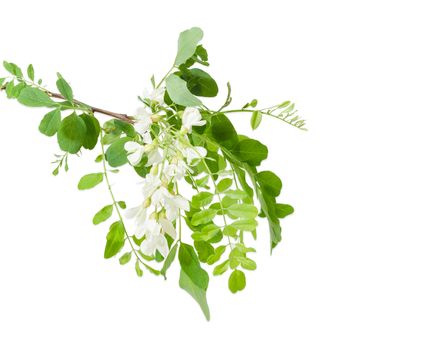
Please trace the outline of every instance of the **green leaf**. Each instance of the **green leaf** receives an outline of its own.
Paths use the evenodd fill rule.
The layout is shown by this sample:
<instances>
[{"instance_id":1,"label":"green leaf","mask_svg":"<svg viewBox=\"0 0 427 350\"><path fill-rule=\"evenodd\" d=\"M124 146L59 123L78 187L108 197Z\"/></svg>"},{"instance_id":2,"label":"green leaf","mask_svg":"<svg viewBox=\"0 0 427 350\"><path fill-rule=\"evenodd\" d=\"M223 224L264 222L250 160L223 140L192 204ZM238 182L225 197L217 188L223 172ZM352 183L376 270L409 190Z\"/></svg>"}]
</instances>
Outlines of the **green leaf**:
<instances>
[{"instance_id":1,"label":"green leaf","mask_svg":"<svg viewBox=\"0 0 427 350\"><path fill-rule=\"evenodd\" d=\"M224 235L229 236L235 238L237 238L237 233L238 229L237 229L232 226L228 225L229 226L224 227L223 232Z\"/></svg>"},{"instance_id":2,"label":"green leaf","mask_svg":"<svg viewBox=\"0 0 427 350\"><path fill-rule=\"evenodd\" d=\"M60 109L55 109L44 116L39 125L39 131L43 134L50 137L51 136L55 135L59 128L61 123L61 113Z\"/></svg>"},{"instance_id":3,"label":"green leaf","mask_svg":"<svg viewBox=\"0 0 427 350\"><path fill-rule=\"evenodd\" d=\"M260 124L262 120L262 113L258 111L254 111L252 114L251 121L251 126L254 131Z\"/></svg>"},{"instance_id":4,"label":"green leaf","mask_svg":"<svg viewBox=\"0 0 427 350\"><path fill-rule=\"evenodd\" d=\"M269 225L270 234L271 250L281 241L281 228L279 220L276 214L276 202L275 198L262 188L263 187L256 187L257 195L263 214L267 217ZM255 178L255 175L252 174L252 177Z\"/></svg>"},{"instance_id":5,"label":"green leaf","mask_svg":"<svg viewBox=\"0 0 427 350\"><path fill-rule=\"evenodd\" d=\"M13 89L12 96L14 98L18 98L23 89L27 86L25 83L21 82L20 83L16 85Z\"/></svg>"},{"instance_id":6,"label":"green leaf","mask_svg":"<svg viewBox=\"0 0 427 350\"><path fill-rule=\"evenodd\" d=\"M208 176L210 175L206 175L200 178L201 179L196 179L196 181L195 181L197 186L206 188L210 177Z\"/></svg>"},{"instance_id":7,"label":"green leaf","mask_svg":"<svg viewBox=\"0 0 427 350\"><path fill-rule=\"evenodd\" d=\"M226 195L231 198L236 199L244 199L248 197L248 196L246 192L242 190L237 189L235 190L229 190L225 192Z\"/></svg>"},{"instance_id":8,"label":"green leaf","mask_svg":"<svg viewBox=\"0 0 427 350\"><path fill-rule=\"evenodd\" d=\"M198 106L202 104L202 102L190 92L187 86L186 82L176 75L172 73L166 80L166 88L169 96L172 101L177 104L183 106Z\"/></svg>"},{"instance_id":9,"label":"green leaf","mask_svg":"<svg viewBox=\"0 0 427 350\"><path fill-rule=\"evenodd\" d=\"M213 97L217 96L218 92L218 88L217 84L213 78L206 72L202 70L197 68L184 70L181 76L181 78L187 82L187 86L189 90L193 95L205 97Z\"/></svg>"},{"instance_id":10,"label":"green leaf","mask_svg":"<svg viewBox=\"0 0 427 350\"><path fill-rule=\"evenodd\" d=\"M109 165L113 167L118 167L127 164L128 160L127 159L127 153L125 149L124 148L124 144L132 139L128 137L123 137L113 142L109 147L106 152L106 159Z\"/></svg>"},{"instance_id":11,"label":"green leaf","mask_svg":"<svg viewBox=\"0 0 427 350\"><path fill-rule=\"evenodd\" d=\"M34 69L32 64L30 64L27 68L27 75L31 81L34 81Z\"/></svg>"},{"instance_id":12,"label":"green leaf","mask_svg":"<svg viewBox=\"0 0 427 350\"><path fill-rule=\"evenodd\" d=\"M21 69L15 64L10 62L3 61L3 65L6 70L12 74L18 77L22 78L23 76Z\"/></svg>"},{"instance_id":13,"label":"green leaf","mask_svg":"<svg viewBox=\"0 0 427 350\"><path fill-rule=\"evenodd\" d=\"M147 264L143 263L141 264L143 264L145 268L147 268L148 271L156 276L158 276L162 273L158 270L153 268Z\"/></svg>"},{"instance_id":14,"label":"green leaf","mask_svg":"<svg viewBox=\"0 0 427 350\"><path fill-rule=\"evenodd\" d=\"M245 288L246 284L246 278L244 272L243 272L239 270L234 270L231 274L228 281L228 286L231 292L234 293L241 291Z\"/></svg>"},{"instance_id":15,"label":"green leaf","mask_svg":"<svg viewBox=\"0 0 427 350\"><path fill-rule=\"evenodd\" d=\"M208 223L216 216L217 212L217 210L211 209L205 209L195 213L191 219L191 224L195 226Z\"/></svg>"},{"instance_id":16,"label":"green leaf","mask_svg":"<svg viewBox=\"0 0 427 350\"><path fill-rule=\"evenodd\" d=\"M26 106L33 107L51 107L59 105L51 99L46 93L36 88L30 87L25 87L21 92L17 100L22 104Z\"/></svg>"},{"instance_id":17,"label":"green leaf","mask_svg":"<svg viewBox=\"0 0 427 350\"><path fill-rule=\"evenodd\" d=\"M278 108L284 108L290 105L291 103L291 101L285 101L279 105Z\"/></svg>"},{"instance_id":18,"label":"green leaf","mask_svg":"<svg viewBox=\"0 0 427 350\"><path fill-rule=\"evenodd\" d=\"M121 221L117 221L112 224L107 235L107 242L105 248L104 254L104 258L107 259L112 257L119 253L124 245L125 241L125 232L124 227Z\"/></svg>"},{"instance_id":19,"label":"green leaf","mask_svg":"<svg viewBox=\"0 0 427 350\"><path fill-rule=\"evenodd\" d=\"M72 103L73 101L73 92L70 86L66 80L62 77L60 73L57 73L58 78L56 84L57 87L59 91L65 98L67 100Z\"/></svg>"},{"instance_id":20,"label":"green leaf","mask_svg":"<svg viewBox=\"0 0 427 350\"><path fill-rule=\"evenodd\" d=\"M248 204L234 204L232 205L226 209L227 213L231 214L233 216L246 219L252 219L256 218L258 214L258 210L255 206Z\"/></svg>"},{"instance_id":21,"label":"green leaf","mask_svg":"<svg viewBox=\"0 0 427 350\"><path fill-rule=\"evenodd\" d=\"M258 183L263 191L274 197L275 197L279 196L282 188L282 182L278 176L272 172L270 171L263 171L256 174L255 178Z\"/></svg>"},{"instance_id":22,"label":"green leaf","mask_svg":"<svg viewBox=\"0 0 427 350\"><path fill-rule=\"evenodd\" d=\"M222 255L225 251L227 246L223 245L216 248L215 249L213 254L212 254L208 257L206 262L210 265L214 264L215 263L220 259Z\"/></svg>"},{"instance_id":23,"label":"green leaf","mask_svg":"<svg viewBox=\"0 0 427 350\"><path fill-rule=\"evenodd\" d=\"M254 99L250 102L245 104L242 108L243 109L245 109L249 107L255 108L257 106L258 102L258 100L256 99Z\"/></svg>"},{"instance_id":24,"label":"green leaf","mask_svg":"<svg viewBox=\"0 0 427 350\"><path fill-rule=\"evenodd\" d=\"M135 264L135 270L137 274L138 277L142 277L143 275L143 271L140 266L139 263L138 259Z\"/></svg>"},{"instance_id":25,"label":"green leaf","mask_svg":"<svg viewBox=\"0 0 427 350\"><path fill-rule=\"evenodd\" d=\"M127 137L128 136L130 137L134 137L136 136L136 132L133 126L134 125L132 125L121 120L113 120L114 127L118 130L119 130L125 133Z\"/></svg>"},{"instance_id":26,"label":"green leaf","mask_svg":"<svg viewBox=\"0 0 427 350\"><path fill-rule=\"evenodd\" d=\"M217 184L216 188L218 192L223 192L225 191L232 185L233 181L232 179L228 178L224 178Z\"/></svg>"},{"instance_id":27,"label":"green leaf","mask_svg":"<svg viewBox=\"0 0 427 350\"><path fill-rule=\"evenodd\" d=\"M126 253L120 257L119 262L121 265L125 265L126 264L131 260L132 254L131 252L128 252Z\"/></svg>"},{"instance_id":28,"label":"green leaf","mask_svg":"<svg viewBox=\"0 0 427 350\"><path fill-rule=\"evenodd\" d=\"M86 135L86 125L82 118L73 113L72 114L63 119L57 133L58 144L63 151L73 154L77 153L83 145Z\"/></svg>"},{"instance_id":29,"label":"green leaf","mask_svg":"<svg viewBox=\"0 0 427 350\"><path fill-rule=\"evenodd\" d=\"M160 272L165 278L166 280L166 273L169 268L173 262L176 256L178 246L177 242L171 249L169 252L169 253L165 260L162 268Z\"/></svg>"},{"instance_id":30,"label":"green leaf","mask_svg":"<svg viewBox=\"0 0 427 350\"><path fill-rule=\"evenodd\" d=\"M267 147L257 140L249 139L250 138L241 140L233 149L233 154L241 161L245 162L252 166L260 165L261 161L267 158L268 154L268 150Z\"/></svg>"},{"instance_id":31,"label":"green leaf","mask_svg":"<svg viewBox=\"0 0 427 350\"><path fill-rule=\"evenodd\" d=\"M126 203L123 201L118 201L117 203L121 209L126 209Z\"/></svg>"},{"instance_id":32,"label":"green leaf","mask_svg":"<svg viewBox=\"0 0 427 350\"><path fill-rule=\"evenodd\" d=\"M8 98L14 98L14 90L15 84L14 86L14 81L11 81L7 83L6 88L6 94Z\"/></svg>"},{"instance_id":33,"label":"green leaf","mask_svg":"<svg viewBox=\"0 0 427 350\"><path fill-rule=\"evenodd\" d=\"M284 218L289 215L290 215L294 212L294 208L290 205L286 204L282 204L278 203L277 205L276 203L276 214L278 218Z\"/></svg>"},{"instance_id":34,"label":"green leaf","mask_svg":"<svg viewBox=\"0 0 427 350\"><path fill-rule=\"evenodd\" d=\"M240 220L235 221L230 225L234 228L238 230L245 231L252 231L256 229L257 225L257 221L253 219L242 219Z\"/></svg>"},{"instance_id":35,"label":"green leaf","mask_svg":"<svg viewBox=\"0 0 427 350\"><path fill-rule=\"evenodd\" d=\"M93 173L84 176L81 178L78 184L78 189L81 190L85 190L90 189L96 186L102 182L103 180L103 173Z\"/></svg>"},{"instance_id":36,"label":"green leaf","mask_svg":"<svg viewBox=\"0 0 427 350\"><path fill-rule=\"evenodd\" d=\"M197 27L192 28L181 32L178 41L178 50L177 55L175 59L175 66L179 66L187 61L187 59L191 58L195 52L199 42L203 37L203 31Z\"/></svg>"},{"instance_id":37,"label":"green leaf","mask_svg":"<svg viewBox=\"0 0 427 350\"><path fill-rule=\"evenodd\" d=\"M239 258L242 269L243 268L247 270L254 270L258 267L257 266L256 262L251 259L244 257L240 258Z\"/></svg>"},{"instance_id":38,"label":"green leaf","mask_svg":"<svg viewBox=\"0 0 427 350\"><path fill-rule=\"evenodd\" d=\"M194 244L195 247L200 260L202 262L206 263L209 257L214 254L215 251L213 247L210 243L203 241L195 241Z\"/></svg>"},{"instance_id":39,"label":"green leaf","mask_svg":"<svg viewBox=\"0 0 427 350\"><path fill-rule=\"evenodd\" d=\"M214 268L213 273L214 276L218 276L224 273L228 270L229 266L229 260L227 260L222 263L218 265Z\"/></svg>"},{"instance_id":40,"label":"green leaf","mask_svg":"<svg viewBox=\"0 0 427 350\"><path fill-rule=\"evenodd\" d=\"M192 206L196 208L200 208L208 205L212 202L213 196L213 194L209 192L200 192L192 197Z\"/></svg>"},{"instance_id":41,"label":"green leaf","mask_svg":"<svg viewBox=\"0 0 427 350\"><path fill-rule=\"evenodd\" d=\"M221 230L217 225L213 224L209 224L201 229L201 232L197 232L193 234L192 235L193 240L198 241L209 241L215 238Z\"/></svg>"},{"instance_id":42,"label":"green leaf","mask_svg":"<svg viewBox=\"0 0 427 350\"><path fill-rule=\"evenodd\" d=\"M178 256L181 267L181 270L179 283L180 287L188 292L196 301L200 306L207 320L210 320L210 315L209 308L207 303L206 294L209 282L209 276L207 272L200 267L200 263L196 254L192 246L182 243L181 244L179 250Z\"/></svg>"},{"instance_id":43,"label":"green leaf","mask_svg":"<svg viewBox=\"0 0 427 350\"><path fill-rule=\"evenodd\" d=\"M196 54L202 61L207 62L208 60L208 54L206 50L202 45L198 45L196 49Z\"/></svg>"},{"instance_id":44,"label":"green leaf","mask_svg":"<svg viewBox=\"0 0 427 350\"><path fill-rule=\"evenodd\" d=\"M93 224L96 225L97 225L109 219L111 216L113 212L113 205L108 205L104 207L95 214L93 218Z\"/></svg>"},{"instance_id":45,"label":"green leaf","mask_svg":"<svg viewBox=\"0 0 427 350\"><path fill-rule=\"evenodd\" d=\"M236 145L238 141L238 137L235 129L233 125L229 119L225 115L220 113L221 114L215 114L211 119L211 124L209 132L211 137L219 144L224 147L228 149L232 148Z\"/></svg>"},{"instance_id":46,"label":"green leaf","mask_svg":"<svg viewBox=\"0 0 427 350\"><path fill-rule=\"evenodd\" d=\"M100 127L99 121L94 116L86 114L84 114L80 115L86 126L86 133L83 142L83 147L86 149L93 150L96 145L97 144L100 133L101 128Z\"/></svg>"}]
</instances>

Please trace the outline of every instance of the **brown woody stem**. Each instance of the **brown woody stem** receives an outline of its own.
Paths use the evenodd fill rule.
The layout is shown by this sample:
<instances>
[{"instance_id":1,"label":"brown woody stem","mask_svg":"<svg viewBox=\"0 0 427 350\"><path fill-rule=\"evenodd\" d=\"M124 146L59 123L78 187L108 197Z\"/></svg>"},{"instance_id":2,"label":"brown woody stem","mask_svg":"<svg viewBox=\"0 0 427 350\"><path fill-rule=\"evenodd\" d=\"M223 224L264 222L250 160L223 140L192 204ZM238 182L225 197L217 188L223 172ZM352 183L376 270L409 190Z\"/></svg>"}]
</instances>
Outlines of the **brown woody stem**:
<instances>
[{"instance_id":1,"label":"brown woody stem","mask_svg":"<svg viewBox=\"0 0 427 350\"><path fill-rule=\"evenodd\" d=\"M110 116L128 123L132 124L134 123L134 119L126 114L113 112L100 108L91 106L84 103L78 100L74 99L73 101L75 104L82 105L89 109L94 113L99 113ZM66 99L63 95L45 90L46 93L51 97L57 98L59 99L66 100ZM0 91L6 89L6 85L2 86L0 86Z\"/></svg>"},{"instance_id":2,"label":"brown woody stem","mask_svg":"<svg viewBox=\"0 0 427 350\"><path fill-rule=\"evenodd\" d=\"M94 113L99 113L110 116L128 123L132 124L134 123L134 119L126 114L118 113L110 111L100 108L91 106L84 103L78 100L74 99L73 98L73 102L77 104L86 106L88 108ZM47 91L47 94L52 97L60 99L66 100L66 98L60 94Z\"/></svg>"}]
</instances>

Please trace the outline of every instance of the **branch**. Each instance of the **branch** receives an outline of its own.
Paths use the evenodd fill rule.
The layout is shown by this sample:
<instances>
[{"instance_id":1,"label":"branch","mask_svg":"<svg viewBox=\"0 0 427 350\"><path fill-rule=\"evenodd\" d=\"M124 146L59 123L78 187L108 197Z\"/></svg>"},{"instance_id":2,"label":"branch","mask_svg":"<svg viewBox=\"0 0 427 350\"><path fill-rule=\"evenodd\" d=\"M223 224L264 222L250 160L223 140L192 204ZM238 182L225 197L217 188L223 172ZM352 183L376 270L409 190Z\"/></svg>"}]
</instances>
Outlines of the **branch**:
<instances>
[{"instance_id":1,"label":"branch","mask_svg":"<svg viewBox=\"0 0 427 350\"><path fill-rule=\"evenodd\" d=\"M83 105L90 109L93 113L99 113L110 116L128 123L132 124L134 123L134 119L126 114L119 113L113 112L100 108L91 106L84 103L78 100L74 99L73 98L73 102L79 105ZM48 91L46 91L49 96L60 99L66 100L66 98L60 94L59 93L55 93Z\"/></svg>"},{"instance_id":2,"label":"branch","mask_svg":"<svg viewBox=\"0 0 427 350\"><path fill-rule=\"evenodd\" d=\"M113 112L100 108L91 106L84 103L78 100L74 99L73 100L74 104L82 105L89 109L94 113L99 113L110 116L117 119L121 120L127 123L132 124L134 123L134 119L126 114ZM66 99L63 95L45 90L46 93L51 97L57 98L59 99L66 100ZM6 89L6 88L5 84L4 86L0 86L0 91Z\"/></svg>"}]
</instances>

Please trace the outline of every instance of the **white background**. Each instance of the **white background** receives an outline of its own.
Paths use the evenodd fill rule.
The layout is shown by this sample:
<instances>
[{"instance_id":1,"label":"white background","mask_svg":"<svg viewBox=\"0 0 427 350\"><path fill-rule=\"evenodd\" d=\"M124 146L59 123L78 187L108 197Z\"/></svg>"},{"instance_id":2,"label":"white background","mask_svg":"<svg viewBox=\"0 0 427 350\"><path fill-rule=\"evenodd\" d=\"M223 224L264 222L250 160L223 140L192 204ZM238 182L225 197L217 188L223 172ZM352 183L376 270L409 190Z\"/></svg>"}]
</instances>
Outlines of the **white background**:
<instances>
[{"instance_id":1,"label":"white background","mask_svg":"<svg viewBox=\"0 0 427 350\"><path fill-rule=\"evenodd\" d=\"M196 303L177 286L178 270L175 265L167 282L146 273L143 279L137 279L131 266L120 267L117 260L103 260L106 227L92 227L91 216L109 200L104 187L82 193L75 188L80 175L99 169L92 161L96 152L70 161L70 173L51 177L53 153L58 151L54 141L38 133L37 126L45 110L25 108L0 96L1 158L0 349L75 349L160 348L212 349L225 348L314 349L427 349L426 218L426 107L427 55L425 50L427 25L422 1L244 1L240 2L164 1L120 1L111 6L107 1L26 1L1 3L0 58L25 66L32 62L37 72L53 89L57 70L70 81L78 99L115 111L133 113L138 104L136 98L148 85L152 72L160 77L174 60L178 32L195 25L203 28L211 63L209 71L222 87L230 80L236 107L257 96L264 107L291 98L309 123L309 132L301 132L278 121L265 119L255 134L250 131L248 115L231 116L239 131L260 139L270 147L270 156L264 167L276 171L285 182L281 200L293 204L297 212L284 221L284 239L271 258L268 253L268 232L261 229L257 256L258 270L248 274L247 290L234 296L228 292L225 277L212 278L208 295L213 321L206 322ZM117 178L117 187L130 195L130 204L137 204L136 176ZM225 93L223 88L220 98L207 104L213 107L220 106Z\"/></svg>"}]
</instances>

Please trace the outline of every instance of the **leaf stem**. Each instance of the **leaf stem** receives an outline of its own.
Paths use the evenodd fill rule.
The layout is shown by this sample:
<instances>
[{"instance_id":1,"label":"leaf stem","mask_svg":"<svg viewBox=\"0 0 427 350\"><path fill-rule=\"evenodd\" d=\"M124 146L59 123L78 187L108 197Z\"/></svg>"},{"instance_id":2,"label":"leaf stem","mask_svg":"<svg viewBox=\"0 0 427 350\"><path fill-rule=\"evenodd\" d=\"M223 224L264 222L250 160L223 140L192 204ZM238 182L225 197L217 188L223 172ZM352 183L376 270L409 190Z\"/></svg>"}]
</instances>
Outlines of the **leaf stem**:
<instances>
[{"instance_id":1,"label":"leaf stem","mask_svg":"<svg viewBox=\"0 0 427 350\"><path fill-rule=\"evenodd\" d=\"M136 257L138 261L145 265L145 264L141 259L138 254L134 246L125 226L119 207L114 194L112 190L108 175L105 158L105 149L103 141L103 132L101 129L100 140L102 154L102 158L103 172L110 195L113 202L113 205L121 223L122 223L123 228L127 239L131 247L132 251Z\"/></svg>"},{"instance_id":2,"label":"leaf stem","mask_svg":"<svg viewBox=\"0 0 427 350\"><path fill-rule=\"evenodd\" d=\"M228 113L242 113L246 112L248 113L259 112L265 115L267 115L273 117L299 129L305 131L307 131L307 129L303 127L305 126L305 122L302 120L298 118L297 120L287 120L286 118L290 117L292 115L284 116L286 117L281 117L271 113L265 111L265 109L258 110L256 109L233 109L235 110L230 110L222 111L221 113L227 114ZM300 122L300 124L296 123Z\"/></svg>"}]
</instances>

